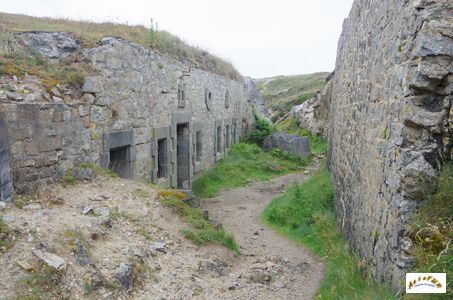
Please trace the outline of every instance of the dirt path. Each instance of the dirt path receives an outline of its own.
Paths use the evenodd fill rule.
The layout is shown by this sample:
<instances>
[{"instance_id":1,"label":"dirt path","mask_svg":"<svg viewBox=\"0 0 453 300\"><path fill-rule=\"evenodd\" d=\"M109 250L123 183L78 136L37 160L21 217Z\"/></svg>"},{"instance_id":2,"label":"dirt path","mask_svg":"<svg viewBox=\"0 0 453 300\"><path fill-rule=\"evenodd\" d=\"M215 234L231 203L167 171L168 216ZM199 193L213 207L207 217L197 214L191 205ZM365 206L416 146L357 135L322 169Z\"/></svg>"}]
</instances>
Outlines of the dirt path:
<instances>
[{"instance_id":1,"label":"dirt path","mask_svg":"<svg viewBox=\"0 0 453 300\"><path fill-rule=\"evenodd\" d=\"M229 232L233 233L240 248L242 254L233 264L237 278L233 278L234 281L229 283L229 292L222 295L222 299L310 299L314 297L322 279L324 267L323 263L304 248L281 236L260 222L260 214L271 200L279 195L287 188L295 183L305 181L309 175L296 173L279 177L267 182L255 182L245 187L221 192L217 198L203 200L202 205L215 219L220 221Z\"/></svg>"}]
</instances>

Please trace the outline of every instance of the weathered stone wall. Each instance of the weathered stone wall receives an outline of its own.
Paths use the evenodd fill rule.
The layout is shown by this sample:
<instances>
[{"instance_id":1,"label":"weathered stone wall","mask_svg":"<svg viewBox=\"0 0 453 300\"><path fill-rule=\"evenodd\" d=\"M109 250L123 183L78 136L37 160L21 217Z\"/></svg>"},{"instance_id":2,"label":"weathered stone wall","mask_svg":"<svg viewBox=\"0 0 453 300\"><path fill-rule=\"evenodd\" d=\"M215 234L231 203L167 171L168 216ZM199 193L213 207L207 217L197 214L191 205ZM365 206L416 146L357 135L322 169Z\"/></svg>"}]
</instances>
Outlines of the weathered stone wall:
<instances>
[{"instance_id":1,"label":"weathered stone wall","mask_svg":"<svg viewBox=\"0 0 453 300\"><path fill-rule=\"evenodd\" d=\"M293 107L290 113L299 123L299 126L308 130L311 134L316 135L320 134L326 136L328 132L327 128L329 115L332 96L331 94L333 85L330 79L332 78L327 78L327 82L325 87L315 95L315 97L310 99L299 105Z\"/></svg>"},{"instance_id":2,"label":"weathered stone wall","mask_svg":"<svg viewBox=\"0 0 453 300\"><path fill-rule=\"evenodd\" d=\"M415 264L411 254L412 243L406 235L405 227L410 214L426 201L426 195L433 190L442 161L451 159L452 135L452 112L451 108L453 84L452 64L453 52L453 3L447 0L397 0L387 1L355 0L348 19L344 21L343 30L338 46L337 60L331 98L324 99L331 103L326 134L329 138L329 166L332 173L336 192L335 203L341 228L353 249L372 266L374 278L392 281L394 287L398 286L408 268Z\"/></svg>"},{"instance_id":3,"label":"weathered stone wall","mask_svg":"<svg viewBox=\"0 0 453 300\"><path fill-rule=\"evenodd\" d=\"M9 140L9 136L3 112L0 109L0 201L9 201L12 196L12 184L11 165L11 161Z\"/></svg>"},{"instance_id":4,"label":"weathered stone wall","mask_svg":"<svg viewBox=\"0 0 453 300\"><path fill-rule=\"evenodd\" d=\"M253 107L258 114L267 120L270 121L270 117L269 112L264 103L264 101L261 96L256 86L255 82L252 78L248 77L244 77L247 88L248 99L252 99L251 100Z\"/></svg>"},{"instance_id":5,"label":"weathered stone wall","mask_svg":"<svg viewBox=\"0 0 453 300\"><path fill-rule=\"evenodd\" d=\"M251 109L244 82L236 81L192 67L153 52L138 45L116 38L104 38L97 48L81 49L78 42L66 34L33 32L17 35L24 45L52 60L77 54L80 59L89 62L98 72L94 75L86 76L82 91L75 91L59 86L49 92L38 84L40 80L31 75L6 84L7 79L3 76L4 88L0 95L0 106L5 112L5 117L10 131L14 186L18 193L34 193L39 186L56 182L71 168L85 162L89 162L112 168L126 178L143 178L175 187L188 188L194 177L224 155L252 120ZM186 147L177 147L178 129L186 123L189 136ZM178 187L177 160L188 166L188 174ZM159 151L158 144L165 139Z\"/></svg>"}]
</instances>

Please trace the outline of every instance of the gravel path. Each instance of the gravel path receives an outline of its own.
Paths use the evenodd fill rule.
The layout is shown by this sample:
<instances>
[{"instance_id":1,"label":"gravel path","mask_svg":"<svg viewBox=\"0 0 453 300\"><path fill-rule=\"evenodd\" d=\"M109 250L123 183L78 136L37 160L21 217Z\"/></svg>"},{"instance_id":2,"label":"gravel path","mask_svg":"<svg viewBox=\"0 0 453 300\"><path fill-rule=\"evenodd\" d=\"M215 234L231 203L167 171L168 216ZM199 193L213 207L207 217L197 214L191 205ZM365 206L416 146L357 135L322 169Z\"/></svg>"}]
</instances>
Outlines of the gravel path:
<instances>
[{"instance_id":1,"label":"gravel path","mask_svg":"<svg viewBox=\"0 0 453 300\"><path fill-rule=\"evenodd\" d=\"M222 295L222 299L313 299L322 279L324 267L322 262L303 247L283 237L260 222L260 214L271 200L279 195L287 188L295 183L305 181L309 175L294 173L279 177L267 182L255 182L245 187L224 191L216 198L203 200L202 205L215 219L221 222L228 231L234 234L242 255L233 264L237 278L228 284L229 292Z\"/></svg>"}]
</instances>

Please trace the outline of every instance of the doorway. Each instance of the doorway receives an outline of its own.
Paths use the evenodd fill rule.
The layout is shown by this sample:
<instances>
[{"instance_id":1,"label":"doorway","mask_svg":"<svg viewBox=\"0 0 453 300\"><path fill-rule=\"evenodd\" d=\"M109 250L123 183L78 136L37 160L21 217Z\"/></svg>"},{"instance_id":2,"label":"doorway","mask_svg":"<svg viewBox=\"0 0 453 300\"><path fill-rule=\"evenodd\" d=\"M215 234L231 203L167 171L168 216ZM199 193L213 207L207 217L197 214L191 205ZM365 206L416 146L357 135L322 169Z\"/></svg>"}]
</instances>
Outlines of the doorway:
<instances>
[{"instance_id":1,"label":"doorway","mask_svg":"<svg viewBox=\"0 0 453 300\"><path fill-rule=\"evenodd\" d=\"M189 144L190 140L189 123L181 123L177 125L177 189L190 189L190 159L189 152L190 154Z\"/></svg>"},{"instance_id":2,"label":"doorway","mask_svg":"<svg viewBox=\"0 0 453 300\"><path fill-rule=\"evenodd\" d=\"M130 157L129 150L130 146L123 146L125 147L113 148L115 149L110 149L110 162L108 168L116 173L121 177L124 178L128 178L129 172Z\"/></svg>"}]
</instances>

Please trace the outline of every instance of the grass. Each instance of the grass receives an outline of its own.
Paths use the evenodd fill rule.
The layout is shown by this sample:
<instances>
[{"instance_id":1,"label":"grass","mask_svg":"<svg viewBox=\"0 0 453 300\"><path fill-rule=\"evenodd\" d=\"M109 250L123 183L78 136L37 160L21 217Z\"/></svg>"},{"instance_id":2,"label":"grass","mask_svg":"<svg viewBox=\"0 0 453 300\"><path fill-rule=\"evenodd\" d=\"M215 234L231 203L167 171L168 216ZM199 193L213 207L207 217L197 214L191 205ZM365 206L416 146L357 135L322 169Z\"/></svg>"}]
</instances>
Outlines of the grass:
<instances>
[{"instance_id":1,"label":"grass","mask_svg":"<svg viewBox=\"0 0 453 300\"><path fill-rule=\"evenodd\" d=\"M61 178L61 182L64 186L68 186L75 185L75 184L77 180L73 175L71 171L69 170L67 171L66 171L65 175Z\"/></svg>"},{"instance_id":2,"label":"grass","mask_svg":"<svg viewBox=\"0 0 453 300\"><path fill-rule=\"evenodd\" d=\"M267 180L273 177L297 170L304 166L308 165L310 159L300 160L288 160L279 153L275 151L266 154L260 147L255 144L239 143L232 146L228 155L220 161L211 169L205 172L193 182L193 191L198 197L206 198L215 197L222 188L231 188L243 186L247 184L248 180Z\"/></svg>"},{"instance_id":3,"label":"grass","mask_svg":"<svg viewBox=\"0 0 453 300\"><path fill-rule=\"evenodd\" d=\"M171 190L160 190L158 193L158 197L164 206L173 208L183 219L183 220L191 225L193 229L184 229L181 231L185 238L190 240L197 245L203 245L209 242L219 243L227 248L237 255L240 254L239 249L232 235L228 234L222 227L217 226L204 218L203 213L200 209L191 207L186 203L182 201L185 197L183 193Z\"/></svg>"},{"instance_id":4,"label":"grass","mask_svg":"<svg viewBox=\"0 0 453 300\"><path fill-rule=\"evenodd\" d=\"M313 135L306 129L300 127L298 123L294 117L289 117L281 122L276 124L277 130L287 132L292 134L296 134L303 137L306 136L310 138L310 144L311 152L315 154L322 154L327 152L327 142L322 136L318 135Z\"/></svg>"},{"instance_id":5,"label":"grass","mask_svg":"<svg viewBox=\"0 0 453 300\"><path fill-rule=\"evenodd\" d=\"M0 214L0 254L1 252L5 252L10 248L11 248L14 242L13 231L3 220L2 216Z\"/></svg>"},{"instance_id":6,"label":"grass","mask_svg":"<svg viewBox=\"0 0 453 300\"><path fill-rule=\"evenodd\" d=\"M444 165L438 180L438 186L436 192L429 198L427 202L417 213L412 216L410 225L408 229L411 239L414 245L413 250L410 254L416 257L417 265L412 272L447 273L447 295L453 296L453 291L451 279L451 274L453 274L453 246L451 243L453 239L453 163L450 162ZM443 297L439 296L431 295L429 299L437 299ZM404 297L408 299L413 299L409 294Z\"/></svg>"},{"instance_id":7,"label":"grass","mask_svg":"<svg viewBox=\"0 0 453 300\"><path fill-rule=\"evenodd\" d=\"M179 38L165 31L161 31L155 32L143 26L133 26L125 24L119 24L110 22L98 23L87 21L75 21L67 19L40 18L23 15L15 14L0 13L0 28L5 28L13 32L26 31L58 31L71 32L83 41L82 46L87 48L95 46L104 36L116 36L133 42L154 50L178 60L182 60L190 62L199 68L238 80L243 78L230 63L215 56L200 48L191 46Z\"/></svg>"},{"instance_id":8,"label":"grass","mask_svg":"<svg viewBox=\"0 0 453 300\"><path fill-rule=\"evenodd\" d=\"M281 76L259 79L256 80L258 89L267 107L274 113L282 111L288 112L293 106L298 105L315 96L316 92L322 89L325 84L325 80L329 73L322 72L312 74L288 76Z\"/></svg>"},{"instance_id":9,"label":"grass","mask_svg":"<svg viewBox=\"0 0 453 300\"><path fill-rule=\"evenodd\" d=\"M28 288L28 292L25 294L18 297L17 299L41 299L46 298L50 295L54 296L54 297L58 295L60 289L59 285L61 282L64 275L64 270L56 270L50 267L45 264L41 263L38 267L36 267L26 276L22 279L22 283ZM43 297L43 293L47 293L47 297Z\"/></svg>"},{"instance_id":10,"label":"grass","mask_svg":"<svg viewBox=\"0 0 453 300\"><path fill-rule=\"evenodd\" d=\"M262 215L262 220L271 227L283 235L304 245L325 261L326 267L324 277L317 295L317 299L393 299L393 295L386 288L367 279L362 273L360 263L356 257L350 252L347 244L337 229L333 204L333 198L334 192L330 176L326 169L322 169L306 181L289 189L280 197L273 200L264 211Z\"/></svg>"}]
</instances>

